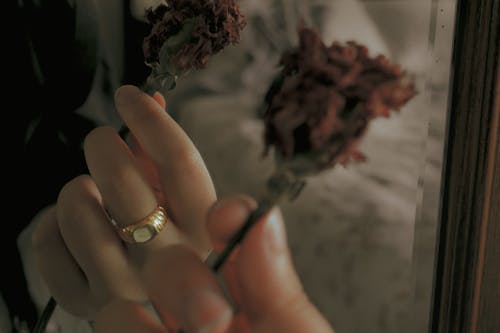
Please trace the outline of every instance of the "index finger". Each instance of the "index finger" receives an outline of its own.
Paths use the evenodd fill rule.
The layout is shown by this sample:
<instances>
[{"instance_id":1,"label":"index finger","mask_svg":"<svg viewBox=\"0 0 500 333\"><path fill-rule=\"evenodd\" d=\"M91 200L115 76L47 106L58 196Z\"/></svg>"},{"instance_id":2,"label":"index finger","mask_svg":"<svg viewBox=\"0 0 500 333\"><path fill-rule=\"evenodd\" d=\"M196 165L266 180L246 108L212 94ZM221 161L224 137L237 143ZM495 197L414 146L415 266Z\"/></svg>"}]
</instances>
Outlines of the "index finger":
<instances>
[{"instance_id":1,"label":"index finger","mask_svg":"<svg viewBox=\"0 0 500 333\"><path fill-rule=\"evenodd\" d=\"M215 190L209 173L200 154L184 130L175 122L155 99L134 86L124 85L117 90L115 96L115 104L120 115L125 123L147 153L157 168L162 189L174 220L178 227L186 233L196 245L201 244L209 248L209 242L204 222L208 208L212 205L216 198Z\"/></svg>"}]
</instances>

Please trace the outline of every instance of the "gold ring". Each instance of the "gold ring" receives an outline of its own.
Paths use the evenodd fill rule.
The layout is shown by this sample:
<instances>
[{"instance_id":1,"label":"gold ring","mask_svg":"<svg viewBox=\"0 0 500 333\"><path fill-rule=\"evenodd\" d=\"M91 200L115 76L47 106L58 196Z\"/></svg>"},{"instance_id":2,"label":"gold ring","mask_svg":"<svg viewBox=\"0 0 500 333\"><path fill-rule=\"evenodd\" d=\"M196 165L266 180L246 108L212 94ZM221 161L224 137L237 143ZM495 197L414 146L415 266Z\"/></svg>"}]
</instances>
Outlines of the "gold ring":
<instances>
[{"instance_id":1,"label":"gold ring","mask_svg":"<svg viewBox=\"0 0 500 333\"><path fill-rule=\"evenodd\" d=\"M110 219L122 240L128 243L145 243L153 239L166 225L169 219L164 208L160 206L157 206L154 211L144 218L134 224L124 227L118 225L114 219Z\"/></svg>"}]
</instances>

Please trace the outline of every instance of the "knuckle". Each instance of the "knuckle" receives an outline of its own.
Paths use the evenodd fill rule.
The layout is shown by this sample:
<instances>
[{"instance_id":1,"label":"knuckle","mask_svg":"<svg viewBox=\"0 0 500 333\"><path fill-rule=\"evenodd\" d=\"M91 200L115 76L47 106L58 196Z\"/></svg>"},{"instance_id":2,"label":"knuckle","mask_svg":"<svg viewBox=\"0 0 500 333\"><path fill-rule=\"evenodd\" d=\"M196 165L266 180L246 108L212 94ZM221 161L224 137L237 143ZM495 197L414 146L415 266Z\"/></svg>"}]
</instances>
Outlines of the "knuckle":
<instances>
[{"instance_id":1,"label":"knuckle","mask_svg":"<svg viewBox=\"0 0 500 333\"><path fill-rule=\"evenodd\" d=\"M36 252L40 252L45 249L48 245L52 244L54 232L58 232L57 227L57 223L55 215L55 207L51 207L41 213L40 219L35 227L31 236L31 242L33 247Z\"/></svg>"},{"instance_id":2,"label":"knuckle","mask_svg":"<svg viewBox=\"0 0 500 333\"><path fill-rule=\"evenodd\" d=\"M83 299L80 295L67 295L61 297L57 299L57 303L67 312L72 315L78 318L88 319L91 320L97 315L98 311L98 307L94 304L95 302Z\"/></svg>"},{"instance_id":3,"label":"knuckle","mask_svg":"<svg viewBox=\"0 0 500 333\"><path fill-rule=\"evenodd\" d=\"M171 279L174 277L166 271L164 267L177 267L177 275L181 275L190 262L199 261L197 254L189 247L183 244L176 244L157 251L146 259L143 271L143 276L145 280L154 283L162 280L157 278L164 275L166 279Z\"/></svg>"},{"instance_id":4,"label":"knuckle","mask_svg":"<svg viewBox=\"0 0 500 333\"><path fill-rule=\"evenodd\" d=\"M86 136L84 140L84 151L88 152L88 151L94 149L92 148L97 147L112 137L119 135L116 130L110 126L99 126L89 132Z\"/></svg>"},{"instance_id":5,"label":"knuckle","mask_svg":"<svg viewBox=\"0 0 500 333\"><path fill-rule=\"evenodd\" d=\"M71 224L79 220L71 217L72 216L80 216L85 213L86 205L81 204L90 197L94 196L92 193L95 187L93 180L89 175L82 175L75 178L64 185L59 194L57 201L57 222L61 228L65 225Z\"/></svg>"},{"instance_id":6,"label":"knuckle","mask_svg":"<svg viewBox=\"0 0 500 333\"><path fill-rule=\"evenodd\" d=\"M89 191L89 187L92 186L93 182L92 178L87 175L80 175L71 180L64 185L59 194L58 199L58 206L65 205L71 205L78 206L78 202L80 201L82 196L87 194Z\"/></svg>"}]
</instances>

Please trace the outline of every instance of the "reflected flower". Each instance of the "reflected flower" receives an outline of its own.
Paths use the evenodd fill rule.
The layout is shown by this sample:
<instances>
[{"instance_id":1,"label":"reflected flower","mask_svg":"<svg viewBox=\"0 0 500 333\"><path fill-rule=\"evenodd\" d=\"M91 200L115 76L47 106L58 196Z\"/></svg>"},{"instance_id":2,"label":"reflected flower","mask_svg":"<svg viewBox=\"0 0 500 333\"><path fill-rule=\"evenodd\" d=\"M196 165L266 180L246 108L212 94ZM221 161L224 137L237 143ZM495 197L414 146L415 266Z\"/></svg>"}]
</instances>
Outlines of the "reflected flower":
<instances>
[{"instance_id":1,"label":"reflected flower","mask_svg":"<svg viewBox=\"0 0 500 333\"><path fill-rule=\"evenodd\" d=\"M173 88L177 77L193 69L201 69L205 68L211 56L215 55L229 45L239 43L240 34L246 23L244 16L240 12L240 8L235 0L168 0L154 8L149 8L146 12L146 18L152 28L150 34L143 39L143 52L146 64L152 69L150 80L152 85Z\"/></svg>"},{"instance_id":2,"label":"reflected flower","mask_svg":"<svg viewBox=\"0 0 500 333\"><path fill-rule=\"evenodd\" d=\"M363 161L365 156L357 149L369 125L370 121L378 117L389 117L391 111L400 110L416 93L414 81L397 65L392 63L383 55L371 57L367 48L353 41L343 44L336 42L329 46L325 45L318 33L303 26L299 30L300 43L298 47L284 53L280 63L282 69L266 95L265 102L266 106L263 116L265 124L265 155L273 146L280 168L286 169L299 177L317 173L339 163L344 165L352 161Z\"/></svg>"}]
</instances>

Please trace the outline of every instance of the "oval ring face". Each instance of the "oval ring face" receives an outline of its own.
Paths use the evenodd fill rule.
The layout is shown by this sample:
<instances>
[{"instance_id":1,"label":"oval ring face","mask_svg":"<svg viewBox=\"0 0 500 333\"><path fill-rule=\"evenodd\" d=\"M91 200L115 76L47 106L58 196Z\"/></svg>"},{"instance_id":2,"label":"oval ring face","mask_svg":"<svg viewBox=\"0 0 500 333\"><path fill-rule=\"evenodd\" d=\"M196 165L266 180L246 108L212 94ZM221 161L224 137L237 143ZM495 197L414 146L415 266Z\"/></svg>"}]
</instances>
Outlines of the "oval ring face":
<instances>
[{"instance_id":1,"label":"oval ring face","mask_svg":"<svg viewBox=\"0 0 500 333\"><path fill-rule=\"evenodd\" d=\"M135 242L139 243L143 243L148 241L152 239L157 232L156 233L156 229L149 225L146 225L141 227L134 230L133 235L132 235Z\"/></svg>"}]
</instances>

